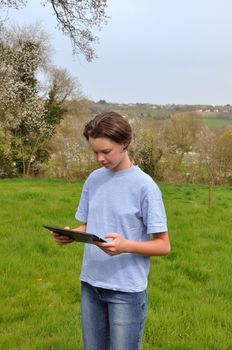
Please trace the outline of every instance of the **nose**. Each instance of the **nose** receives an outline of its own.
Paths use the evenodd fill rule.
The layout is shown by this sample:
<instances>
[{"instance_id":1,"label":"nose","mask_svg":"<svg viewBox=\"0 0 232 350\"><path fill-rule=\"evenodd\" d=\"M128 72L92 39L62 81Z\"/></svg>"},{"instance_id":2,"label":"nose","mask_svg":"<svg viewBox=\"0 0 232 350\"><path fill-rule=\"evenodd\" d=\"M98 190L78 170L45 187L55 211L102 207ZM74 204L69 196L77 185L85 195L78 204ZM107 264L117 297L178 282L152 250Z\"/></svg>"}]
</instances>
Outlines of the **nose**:
<instances>
[{"instance_id":1,"label":"nose","mask_svg":"<svg viewBox=\"0 0 232 350\"><path fill-rule=\"evenodd\" d=\"M97 155L97 161L101 163L104 162L105 158L104 155L103 155L99 153Z\"/></svg>"}]
</instances>

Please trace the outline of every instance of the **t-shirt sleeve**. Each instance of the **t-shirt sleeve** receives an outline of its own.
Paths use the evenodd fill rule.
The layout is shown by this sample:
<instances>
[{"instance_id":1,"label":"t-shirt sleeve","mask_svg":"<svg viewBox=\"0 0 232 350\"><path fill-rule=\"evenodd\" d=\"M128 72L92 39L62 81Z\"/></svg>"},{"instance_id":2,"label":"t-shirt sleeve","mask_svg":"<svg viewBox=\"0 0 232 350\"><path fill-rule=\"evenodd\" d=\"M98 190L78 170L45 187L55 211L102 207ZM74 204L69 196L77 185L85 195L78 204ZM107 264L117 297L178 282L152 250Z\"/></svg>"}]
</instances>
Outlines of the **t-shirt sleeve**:
<instances>
[{"instance_id":1,"label":"t-shirt sleeve","mask_svg":"<svg viewBox=\"0 0 232 350\"><path fill-rule=\"evenodd\" d=\"M142 210L143 222L144 224L147 228L147 233L149 234L163 232L167 232L168 230L167 225L167 221L165 209L162 198L162 195L160 190L156 184L154 182L154 186L153 187L148 189L144 195L144 197L142 203Z\"/></svg>"},{"instance_id":2,"label":"t-shirt sleeve","mask_svg":"<svg viewBox=\"0 0 232 350\"><path fill-rule=\"evenodd\" d=\"M87 179L83 187L81 196L80 200L75 216L76 219L82 222L87 222L88 214L89 197L88 184L88 179Z\"/></svg>"}]
</instances>

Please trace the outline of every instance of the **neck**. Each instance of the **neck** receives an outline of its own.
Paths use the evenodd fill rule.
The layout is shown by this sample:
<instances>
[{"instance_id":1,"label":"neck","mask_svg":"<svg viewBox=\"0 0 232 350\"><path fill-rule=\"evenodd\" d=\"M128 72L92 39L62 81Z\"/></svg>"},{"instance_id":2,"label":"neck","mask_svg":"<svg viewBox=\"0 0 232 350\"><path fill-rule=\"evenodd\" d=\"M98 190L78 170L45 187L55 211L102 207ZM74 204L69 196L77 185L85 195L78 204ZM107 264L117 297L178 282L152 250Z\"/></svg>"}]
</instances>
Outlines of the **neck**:
<instances>
[{"instance_id":1,"label":"neck","mask_svg":"<svg viewBox=\"0 0 232 350\"><path fill-rule=\"evenodd\" d=\"M114 171L119 171L131 168L133 166L133 162L130 159L128 155L128 153L126 153L125 156L117 166L113 169L111 170Z\"/></svg>"}]
</instances>

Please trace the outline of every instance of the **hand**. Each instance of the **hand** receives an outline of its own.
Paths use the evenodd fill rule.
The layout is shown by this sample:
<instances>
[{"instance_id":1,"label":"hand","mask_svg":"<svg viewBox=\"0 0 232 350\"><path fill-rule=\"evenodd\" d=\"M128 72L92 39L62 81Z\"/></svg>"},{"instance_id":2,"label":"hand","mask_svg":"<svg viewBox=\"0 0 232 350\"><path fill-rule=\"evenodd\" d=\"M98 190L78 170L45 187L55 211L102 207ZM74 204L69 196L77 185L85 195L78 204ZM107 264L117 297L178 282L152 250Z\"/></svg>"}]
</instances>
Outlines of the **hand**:
<instances>
[{"instance_id":1,"label":"hand","mask_svg":"<svg viewBox=\"0 0 232 350\"><path fill-rule=\"evenodd\" d=\"M74 240L66 236L63 236L57 233L53 232L52 231L52 235L58 245L63 245L68 244L74 242ZM65 227L65 229L70 229L70 227Z\"/></svg>"},{"instance_id":2,"label":"hand","mask_svg":"<svg viewBox=\"0 0 232 350\"><path fill-rule=\"evenodd\" d=\"M115 233L104 234L104 238L112 238L112 241L106 243L102 243L96 242L95 244L100 248L106 253L111 256L112 256L127 252L127 246L128 240L123 237L119 234Z\"/></svg>"}]
</instances>

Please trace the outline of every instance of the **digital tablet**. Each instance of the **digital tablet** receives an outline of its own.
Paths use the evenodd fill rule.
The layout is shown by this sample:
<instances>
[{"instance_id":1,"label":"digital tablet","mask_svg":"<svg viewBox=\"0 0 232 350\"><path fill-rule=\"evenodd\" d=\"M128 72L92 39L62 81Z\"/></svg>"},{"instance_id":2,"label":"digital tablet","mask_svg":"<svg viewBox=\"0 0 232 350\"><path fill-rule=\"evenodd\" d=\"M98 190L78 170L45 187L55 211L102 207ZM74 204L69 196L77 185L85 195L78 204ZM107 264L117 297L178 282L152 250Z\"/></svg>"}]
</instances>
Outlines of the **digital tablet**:
<instances>
[{"instance_id":1,"label":"digital tablet","mask_svg":"<svg viewBox=\"0 0 232 350\"><path fill-rule=\"evenodd\" d=\"M52 226L47 225L43 225L43 227L47 229L60 235L66 236L74 240L79 242L90 243L90 244L96 242L106 242L105 240L101 238L96 235L84 232L79 232L69 229L60 228Z\"/></svg>"}]
</instances>

